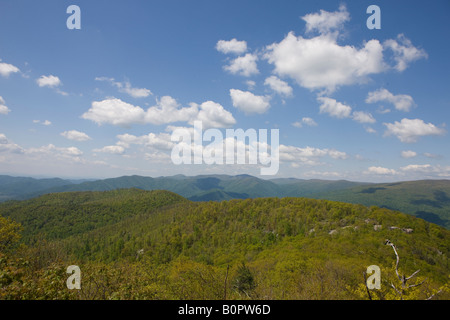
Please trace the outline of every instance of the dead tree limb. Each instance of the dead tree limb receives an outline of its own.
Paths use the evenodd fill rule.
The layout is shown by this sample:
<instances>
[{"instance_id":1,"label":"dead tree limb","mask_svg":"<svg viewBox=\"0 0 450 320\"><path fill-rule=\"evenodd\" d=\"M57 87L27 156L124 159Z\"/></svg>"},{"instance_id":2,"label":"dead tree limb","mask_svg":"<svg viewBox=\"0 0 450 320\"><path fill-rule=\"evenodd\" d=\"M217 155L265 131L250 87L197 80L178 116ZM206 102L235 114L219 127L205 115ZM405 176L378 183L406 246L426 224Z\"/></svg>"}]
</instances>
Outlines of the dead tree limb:
<instances>
[{"instance_id":1,"label":"dead tree limb","mask_svg":"<svg viewBox=\"0 0 450 320\"><path fill-rule=\"evenodd\" d=\"M367 282L367 276L366 272L363 272L364 280L365 285L366 289L369 299L369 300L373 300L372 299L369 288L368 289Z\"/></svg>"},{"instance_id":2,"label":"dead tree limb","mask_svg":"<svg viewBox=\"0 0 450 320\"><path fill-rule=\"evenodd\" d=\"M401 283L402 290L400 292L391 282L391 285L400 296L402 298L404 291L405 290L422 285L426 280L426 279L419 283L414 284L410 285L407 285L407 281L413 278L420 270L421 269L417 270L408 277L404 275L400 275L398 270L399 260L400 260L396 247L391 241L387 239L385 242L385 245L388 245L392 247L396 256L396 262L395 271L398 278Z\"/></svg>"}]
</instances>

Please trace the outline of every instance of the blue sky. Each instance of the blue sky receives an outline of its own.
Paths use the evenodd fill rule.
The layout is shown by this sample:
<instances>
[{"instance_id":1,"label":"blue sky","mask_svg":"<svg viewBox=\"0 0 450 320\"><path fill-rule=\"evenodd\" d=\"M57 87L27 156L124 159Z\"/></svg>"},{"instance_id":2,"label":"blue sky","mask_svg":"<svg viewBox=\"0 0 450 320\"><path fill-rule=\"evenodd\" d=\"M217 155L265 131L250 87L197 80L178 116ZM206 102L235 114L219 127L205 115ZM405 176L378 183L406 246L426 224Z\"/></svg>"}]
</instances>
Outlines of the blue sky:
<instances>
[{"instance_id":1,"label":"blue sky","mask_svg":"<svg viewBox=\"0 0 450 320\"><path fill-rule=\"evenodd\" d=\"M227 128L280 129L280 168L276 177L335 179L377 182L422 179L446 179L450 177L448 120L450 116L450 54L448 14L450 5L449 1L227 1L15 1L1 0L0 8L0 174L43 177L102 178L126 175L165 176L177 174L259 174L259 165L173 165L170 156L174 144L170 139L172 130L180 127L191 128L194 120L202 120L207 127L223 130ZM69 30L66 25L68 5L77 4L81 10L81 30ZM366 8L374 3L381 9L381 29L368 29Z\"/></svg>"}]
</instances>

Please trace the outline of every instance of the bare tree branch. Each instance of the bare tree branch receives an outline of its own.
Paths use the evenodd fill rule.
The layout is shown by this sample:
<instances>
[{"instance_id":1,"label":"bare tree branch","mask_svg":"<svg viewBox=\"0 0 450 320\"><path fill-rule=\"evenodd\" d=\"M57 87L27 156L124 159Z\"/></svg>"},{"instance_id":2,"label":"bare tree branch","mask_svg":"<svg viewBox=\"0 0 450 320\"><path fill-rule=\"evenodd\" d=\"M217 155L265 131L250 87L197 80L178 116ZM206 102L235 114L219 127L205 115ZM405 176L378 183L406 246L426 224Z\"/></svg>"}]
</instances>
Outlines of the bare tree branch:
<instances>
[{"instance_id":1,"label":"bare tree branch","mask_svg":"<svg viewBox=\"0 0 450 320\"><path fill-rule=\"evenodd\" d=\"M367 282L367 277L366 272L363 272L364 280L365 285L369 299L369 300L373 300L372 299L369 288L368 289Z\"/></svg>"}]
</instances>

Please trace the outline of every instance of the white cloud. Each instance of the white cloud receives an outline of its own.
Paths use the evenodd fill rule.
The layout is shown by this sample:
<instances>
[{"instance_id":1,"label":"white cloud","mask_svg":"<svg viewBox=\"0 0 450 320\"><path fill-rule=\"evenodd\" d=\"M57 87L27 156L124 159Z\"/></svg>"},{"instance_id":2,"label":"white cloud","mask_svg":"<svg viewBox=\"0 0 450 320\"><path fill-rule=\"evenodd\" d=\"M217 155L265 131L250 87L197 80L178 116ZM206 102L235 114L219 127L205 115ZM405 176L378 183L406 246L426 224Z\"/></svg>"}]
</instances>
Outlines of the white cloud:
<instances>
[{"instance_id":1,"label":"white cloud","mask_svg":"<svg viewBox=\"0 0 450 320\"><path fill-rule=\"evenodd\" d=\"M163 124L181 121L187 122L194 118L198 115L199 110L197 104L191 104L190 107L182 107L177 103L175 99L169 96L164 96L157 101L157 105L152 107L148 108L145 115L145 122L155 124Z\"/></svg>"},{"instance_id":2,"label":"white cloud","mask_svg":"<svg viewBox=\"0 0 450 320\"><path fill-rule=\"evenodd\" d=\"M275 76L271 76L267 78L266 77L264 84L269 86L272 90L283 96L288 97L292 96L293 89L288 84L288 83L282 80Z\"/></svg>"},{"instance_id":3,"label":"white cloud","mask_svg":"<svg viewBox=\"0 0 450 320\"><path fill-rule=\"evenodd\" d=\"M126 93L132 97L135 98L143 98L147 97L153 93L148 89L144 88L134 88L132 87L130 82L129 81L121 82L116 82L114 78L100 77L96 77L95 80L100 81L105 81L109 82L113 85L118 88L120 92L122 92Z\"/></svg>"},{"instance_id":4,"label":"white cloud","mask_svg":"<svg viewBox=\"0 0 450 320\"><path fill-rule=\"evenodd\" d=\"M40 88L41 87L50 87L52 88L57 87L61 85L61 81L58 76L51 75L47 76L43 75L41 77L36 80L36 81Z\"/></svg>"},{"instance_id":5,"label":"white cloud","mask_svg":"<svg viewBox=\"0 0 450 320\"><path fill-rule=\"evenodd\" d=\"M199 111L195 119L188 122L193 125L194 121L202 121L203 129L210 128L225 128L230 127L236 123L236 121L230 112L224 109L222 105L212 101L206 101L199 106L195 104Z\"/></svg>"},{"instance_id":6,"label":"white cloud","mask_svg":"<svg viewBox=\"0 0 450 320\"><path fill-rule=\"evenodd\" d=\"M437 159L442 158L442 156L437 154L434 154L426 152L423 154L426 157L433 159Z\"/></svg>"},{"instance_id":7,"label":"white cloud","mask_svg":"<svg viewBox=\"0 0 450 320\"><path fill-rule=\"evenodd\" d=\"M250 90L254 89L256 85L256 82L252 80L248 80L244 83L246 83L249 89Z\"/></svg>"},{"instance_id":8,"label":"white cloud","mask_svg":"<svg viewBox=\"0 0 450 320\"><path fill-rule=\"evenodd\" d=\"M125 82L125 88L124 86L121 90L126 93L135 98L139 98L146 97L152 94L150 90L145 88L132 88L129 82Z\"/></svg>"},{"instance_id":9,"label":"white cloud","mask_svg":"<svg viewBox=\"0 0 450 320\"><path fill-rule=\"evenodd\" d=\"M51 156L52 155L62 157L77 157L82 155L83 153L82 151L75 147L57 147L52 144L51 144L37 148L31 148L24 150L28 154L38 154Z\"/></svg>"},{"instance_id":10,"label":"white cloud","mask_svg":"<svg viewBox=\"0 0 450 320\"><path fill-rule=\"evenodd\" d=\"M369 92L368 96L365 101L368 103L375 103L381 101L385 101L393 104L397 110L408 112L415 104L413 99L411 96L402 94L398 95L395 95L385 89L380 89L376 91Z\"/></svg>"},{"instance_id":11,"label":"white cloud","mask_svg":"<svg viewBox=\"0 0 450 320\"><path fill-rule=\"evenodd\" d=\"M243 111L248 114L256 113L259 114L265 113L270 107L270 97L266 96L257 96L250 92L246 91L245 92L237 89L230 89L230 95L232 100L233 106Z\"/></svg>"},{"instance_id":12,"label":"white cloud","mask_svg":"<svg viewBox=\"0 0 450 320\"><path fill-rule=\"evenodd\" d=\"M417 156L417 153L413 151L409 150L405 151L403 151L401 152L401 156L404 158L412 158Z\"/></svg>"},{"instance_id":13,"label":"white cloud","mask_svg":"<svg viewBox=\"0 0 450 320\"><path fill-rule=\"evenodd\" d=\"M93 152L97 152L113 154L122 154L125 152L125 148L123 146L115 145L109 145L111 146L106 146L102 148L98 149L94 149Z\"/></svg>"},{"instance_id":14,"label":"white cloud","mask_svg":"<svg viewBox=\"0 0 450 320\"><path fill-rule=\"evenodd\" d=\"M307 165L320 165L319 159L328 156L334 159L345 159L349 156L344 152L333 149L322 149L311 147L299 148L301 147L292 146L280 145L279 152L280 160L287 162L299 163Z\"/></svg>"},{"instance_id":15,"label":"white cloud","mask_svg":"<svg viewBox=\"0 0 450 320\"><path fill-rule=\"evenodd\" d=\"M427 172L431 171L432 167L430 164L421 165L415 164L411 164L400 168L400 170L404 171L423 172Z\"/></svg>"},{"instance_id":16,"label":"white cloud","mask_svg":"<svg viewBox=\"0 0 450 320\"><path fill-rule=\"evenodd\" d=\"M320 10L320 13L315 13L307 14L301 18L306 22L306 32L311 32L315 30L321 33L327 33L333 30L337 29L341 29L344 23L350 20L350 16L344 4L339 7L339 11L329 12L324 10Z\"/></svg>"},{"instance_id":17,"label":"white cloud","mask_svg":"<svg viewBox=\"0 0 450 320\"><path fill-rule=\"evenodd\" d=\"M239 54L245 53L247 50L247 45L246 41L238 41L237 39L233 38L233 39L228 41L224 40L219 40L216 45L216 49L220 52L226 54L230 53Z\"/></svg>"},{"instance_id":18,"label":"white cloud","mask_svg":"<svg viewBox=\"0 0 450 320\"><path fill-rule=\"evenodd\" d=\"M228 127L235 123L235 120L230 112L226 111L220 104L210 101L205 102L200 105L192 102L189 107L180 107L176 100L169 96L164 96L158 100L156 105L145 110L138 106L133 105L116 98L111 98L100 101L93 101L90 109L82 115L82 118L94 121L99 124L105 124L105 123L122 126L129 126L133 124L145 124L149 123L158 125L176 122L187 122L192 124L194 120L199 120L203 121L205 127Z\"/></svg>"},{"instance_id":19,"label":"white cloud","mask_svg":"<svg viewBox=\"0 0 450 320\"><path fill-rule=\"evenodd\" d=\"M169 154L161 152L156 151L152 153L146 153L144 154L144 158L145 160L149 160L153 162L160 163L167 163L171 161L171 157Z\"/></svg>"},{"instance_id":20,"label":"white cloud","mask_svg":"<svg viewBox=\"0 0 450 320\"><path fill-rule=\"evenodd\" d=\"M390 39L385 41L383 44L384 47L392 50L394 55L393 57L396 62L395 69L399 71L403 71L407 68L409 63L417 60L423 58L427 58L428 54L423 49L419 49L413 46L411 41L402 34L397 35L397 40Z\"/></svg>"},{"instance_id":21,"label":"white cloud","mask_svg":"<svg viewBox=\"0 0 450 320\"><path fill-rule=\"evenodd\" d=\"M404 166L400 168L400 172L405 175L407 175L409 179L437 179L435 178L441 179L443 178L448 179L450 176L450 166L441 166L439 165L433 166L429 164L409 164L411 165Z\"/></svg>"},{"instance_id":22,"label":"white cloud","mask_svg":"<svg viewBox=\"0 0 450 320\"><path fill-rule=\"evenodd\" d=\"M130 144L143 145L154 149L161 150L171 150L174 144L171 140L171 135L164 133L154 134L156 133L150 133L147 135L140 136L136 136L126 133L127 134L118 135L117 137L120 141L116 144L125 148L130 147Z\"/></svg>"},{"instance_id":23,"label":"white cloud","mask_svg":"<svg viewBox=\"0 0 450 320\"><path fill-rule=\"evenodd\" d=\"M24 152L24 149L18 145L12 142L7 138L5 134L0 133L0 154L3 153L11 153L20 154Z\"/></svg>"},{"instance_id":24,"label":"white cloud","mask_svg":"<svg viewBox=\"0 0 450 320\"><path fill-rule=\"evenodd\" d=\"M375 123L376 121L371 114L366 112L360 111L354 111L352 115L353 120L354 120L360 123Z\"/></svg>"},{"instance_id":25,"label":"white cloud","mask_svg":"<svg viewBox=\"0 0 450 320\"><path fill-rule=\"evenodd\" d=\"M143 124L145 117L145 111L138 106L135 106L116 98L109 98L101 101L93 101L90 109L81 116L84 119L92 120L98 124L102 124L106 123L123 126L129 126L130 124L137 123Z\"/></svg>"},{"instance_id":26,"label":"white cloud","mask_svg":"<svg viewBox=\"0 0 450 320\"><path fill-rule=\"evenodd\" d=\"M91 139L87 134L76 130L72 130L68 131L65 131L61 133L62 136L70 140L81 141L86 141Z\"/></svg>"},{"instance_id":27,"label":"white cloud","mask_svg":"<svg viewBox=\"0 0 450 320\"><path fill-rule=\"evenodd\" d=\"M47 120L42 121L40 120L33 120L33 123L37 124L41 124L47 126L51 125L52 123L51 121Z\"/></svg>"},{"instance_id":28,"label":"white cloud","mask_svg":"<svg viewBox=\"0 0 450 320\"><path fill-rule=\"evenodd\" d=\"M292 125L299 128L303 127L304 124L310 126L317 126L317 124L312 118L308 117L303 117L301 120L301 121L294 122Z\"/></svg>"},{"instance_id":29,"label":"white cloud","mask_svg":"<svg viewBox=\"0 0 450 320\"><path fill-rule=\"evenodd\" d=\"M5 101L2 97L1 95L0 97L0 114L6 114L4 115L8 114L11 110L5 105Z\"/></svg>"},{"instance_id":30,"label":"white cloud","mask_svg":"<svg viewBox=\"0 0 450 320\"><path fill-rule=\"evenodd\" d=\"M10 77L8 76L12 73L16 73L20 71L17 67L11 64L0 62L0 75L4 77ZM2 61L1 58L0 61Z\"/></svg>"},{"instance_id":31,"label":"white cloud","mask_svg":"<svg viewBox=\"0 0 450 320\"><path fill-rule=\"evenodd\" d=\"M389 168L370 166L367 171L363 172L366 174L370 174L385 175L392 175L397 174L397 171L393 169L387 169Z\"/></svg>"},{"instance_id":32,"label":"white cloud","mask_svg":"<svg viewBox=\"0 0 450 320\"><path fill-rule=\"evenodd\" d=\"M365 128L366 132L370 133L374 133L378 132L374 129L370 127L367 127Z\"/></svg>"},{"instance_id":33,"label":"white cloud","mask_svg":"<svg viewBox=\"0 0 450 320\"><path fill-rule=\"evenodd\" d=\"M224 66L224 70L225 70L233 74L237 74L248 77L252 75L260 73L259 72L256 62L258 59L257 55L252 54L248 53L244 56L242 56L235 59L231 61L230 65L226 66Z\"/></svg>"},{"instance_id":34,"label":"white cloud","mask_svg":"<svg viewBox=\"0 0 450 320\"><path fill-rule=\"evenodd\" d=\"M303 117L302 119L302 123L303 123L309 126L317 126L317 124L312 118L308 117Z\"/></svg>"},{"instance_id":35,"label":"white cloud","mask_svg":"<svg viewBox=\"0 0 450 320\"><path fill-rule=\"evenodd\" d=\"M404 118L400 122L396 121L393 123L383 123L387 128L385 135L387 136L391 135L395 135L401 142L410 143L416 142L421 136L436 135L443 135L445 132L445 130L437 127L431 123L426 123L420 119L409 119Z\"/></svg>"},{"instance_id":36,"label":"white cloud","mask_svg":"<svg viewBox=\"0 0 450 320\"><path fill-rule=\"evenodd\" d=\"M306 39L300 36L296 37L292 31L280 42L272 44L266 48L266 54L263 56L275 67L274 72L280 76L284 76L292 78L301 86L312 90L317 89L325 89L332 93L338 86L349 85L366 81L368 75L380 73L386 69L383 59L382 46L378 40L371 40L365 43L363 47L359 49L353 46L340 46L332 35L321 35L310 39Z\"/></svg>"},{"instance_id":37,"label":"white cloud","mask_svg":"<svg viewBox=\"0 0 450 320\"><path fill-rule=\"evenodd\" d=\"M385 107L384 106L380 106L376 111L377 113L382 114L386 114L391 112L391 110L389 109L385 109Z\"/></svg>"},{"instance_id":38,"label":"white cloud","mask_svg":"<svg viewBox=\"0 0 450 320\"><path fill-rule=\"evenodd\" d=\"M339 102L334 99L326 97L318 97L317 100L322 103L320 106L320 113L328 113L330 116L342 119L343 118L347 118L351 115L352 108Z\"/></svg>"},{"instance_id":39,"label":"white cloud","mask_svg":"<svg viewBox=\"0 0 450 320\"><path fill-rule=\"evenodd\" d=\"M319 177L324 178L336 178L342 176L342 174L335 172L323 171L325 172L317 171L314 170L310 171L309 170L303 174L307 177L315 178Z\"/></svg>"},{"instance_id":40,"label":"white cloud","mask_svg":"<svg viewBox=\"0 0 450 320\"><path fill-rule=\"evenodd\" d=\"M6 144L8 143L8 139L7 139L5 134L0 134L0 144Z\"/></svg>"}]
</instances>

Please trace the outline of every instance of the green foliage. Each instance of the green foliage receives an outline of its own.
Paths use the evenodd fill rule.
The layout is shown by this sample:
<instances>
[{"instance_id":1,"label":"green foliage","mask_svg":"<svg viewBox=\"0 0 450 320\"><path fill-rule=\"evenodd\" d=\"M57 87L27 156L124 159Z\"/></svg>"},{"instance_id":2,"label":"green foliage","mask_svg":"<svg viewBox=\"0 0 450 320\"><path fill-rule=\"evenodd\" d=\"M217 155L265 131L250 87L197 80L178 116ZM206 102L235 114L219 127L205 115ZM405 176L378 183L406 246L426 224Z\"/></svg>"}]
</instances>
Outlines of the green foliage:
<instances>
[{"instance_id":1,"label":"green foliage","mask_svg":"<svg viewBox=\"0 0 450 320\"><path fill-rule=\"evenodd\" d=\"M357 186L350 188L333 190L328 192L320 192L310 196L314 198L333 200L361 204L367 206L377 206L399 211L416 216L425 220L445 227L450 229L450 180L422 180L420 181L412 181L392 183L385 183Z\"/></svg>"},{"instance_id":2,"label":"green foliage","mask_svg":"<svg viewBox=\"0 0 450 320\"><path fill-rule=\"evenodd\" d=\"M369 207L373 205L399 211L416 216L425 220L445 227L450 229L450 180L426 180L378 184L346 181L342 180L334 181L324 180L278 179L266 180L247 175L230 176L226 175L204 175L191 177L180 175L169 177L163 177L153 178L134 175L94 181L73 181L58 179L37 179L18 177L0 176L0 202L9 199L27 199L44 194L53 193L81 191L105 191L132 188L137 188L143 190L167 190L176 193L193 201L217 201L265 197L306 197L362 204Z\"/></svg>"},{"instance_id":3,"label":"green foliage","mask_svg":"<svg viewBox=\"0 0 450 320\"><path fill-rule=\"evenodd\" d=\"M0 253L8 250L12 248L14 244L18 242L20 238L20 233L22 228L21 225L9 219L4 218L0 215Z\"/></svg>"},{"instance_id":4,"label":"green foliage","mask_svg":"<svg viewBox=\"0 0 450 320\"><path fill-rule=\"evenodd\" d=\"M236 278L235 276L234 283L234 288L238 291L247 294L252 290L255 289L256 285L254 279L254 277L249 268L243 263L238 268Z\"/></svg>"},{"instance_id":5,"label":"green foliage","mask_svg":"<svg viewBox=\"0 0 450 320\"><path fill-rule=\"evenodd\" d=\"M174 203L186 201L185 199L171 192L163 191L154 191L148 192L136 189L129 189L125 190L116 190L105 192L82 192L50 194L37 198L20 202L10 202L0 205L0 216L10 217L24 226L24 239L25 243L35 240L39 234L46 239L60 239L76 234L80 234L109 224L113 224L134 215L141 214L147 215L156 209Z\"/></svg>"},{"instance_id":6,"label":"green foliage","mask_svg":"<svg viewBox=\"0 0 450 320\"><path fill-rule=\"evenodd\" d=\"M54 194L27 201L4 204L0 212L24 224L23 238L29 247L6 257L1 266L4 275L0 284L0 298L11 299L173 299L368 299L364 284L363 273L369 265L376 264L382 268L383 289L372 294L381 299L398 299L389 282L396 284L392 268L395 257L390 247L383 244L389 238L397 247L401 256L401 271L408 275L420 268L420 279L427 278L424 284L404 294L405 298L424 299L441 290L435 298L449 299L450 293L446 289L449 274L450 234L448 230L415 217L386 209L331 201L300 198L266 198L209 202L192 202L170 192L131 189L105 192L85 192ZM80 266L82 273L82 289L71 291L65 288L65 267L74 264ZM73 220L72 228L66 228L66 224Z\"/></svg>"}]
</instances>

